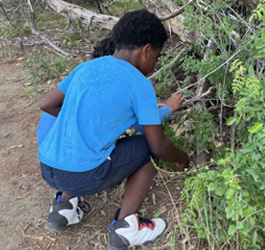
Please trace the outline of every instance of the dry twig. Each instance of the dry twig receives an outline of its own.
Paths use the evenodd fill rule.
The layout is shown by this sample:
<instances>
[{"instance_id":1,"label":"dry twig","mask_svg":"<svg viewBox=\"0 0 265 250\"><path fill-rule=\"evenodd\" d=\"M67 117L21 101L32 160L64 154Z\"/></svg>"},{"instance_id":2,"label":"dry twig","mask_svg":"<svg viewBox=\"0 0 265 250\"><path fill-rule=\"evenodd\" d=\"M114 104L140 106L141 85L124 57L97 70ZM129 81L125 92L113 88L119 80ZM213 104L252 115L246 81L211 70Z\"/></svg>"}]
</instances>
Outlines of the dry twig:
<instances>
[{"instance_id":1,"label":"dry twig","mask_svg":"<svg viewBox=\"0 0 265 250\"><path fill-rule=\"evenodd\" d=\"M169 19L177 16L184 12L186 7L192 3L193 2L195 1L193 0L190 1L185 5L181 7L181 8L171 13L170 15L158 18L162 21L165 21Z\"/></svg>"},{"instance_id":2,"label":"dry twig","mask_svg":"<svg viewBox=\"0 0 265 250\"><path fill-rule=\"evenodd\" d=\"M178 64L181 57L184 52L185 52L186 48L187 47L185 47L181 49L176 57L168 64L164 66L157 71L148 78L150 80L154 80L156 76L160 74L161 72L162 71L166 69L171 69L177 65Z\"/></svg>"},{"instance_id":3,"label":"dry twig","mask_svg":"<svg viewBox=\"0 0 265 250\"><path fill-rule=\"evenodd\" d=\"M15 28L17 27L11 22L11 21L8 16L7 12L4 7L1 0L0 1L0 6L3 11L6 18L11 25Z\"/></svg>"},{"instance_id":4,"label":"dry twig","mask_svg":"<svg viewBox=\"0 0 265 250\"><path fill-rule=\"evenodd\" d=\"M199 101L211 95L215 92L216 88L216 87L213 86L211 87L206 91L200 95L193 97L191 99L184 101L181 107L182 108L183 108L197 101Z\"/></svg>"},{"instance_id":5,"label":"dry twig","mask_svg":"<svg viewBox=\"0 0 265 250\"><path fill-rule=\"evenodd\" d=\"M196 85L198 85L198 84L209 76L217 71L229 62L238 54L242 51L240 49L237 51L229 58L223 63L220 65L218 67L207 74L199 80L192 84L191 84L188 86L179 90L176 92L174 93L180 93L187 89L188 89Z\"/></svg>"},{"instance_id":6,"label":"dry twig","mask_svg":"<svg viewBox=\"0 0 265 250\"><path fill-rule=\"evenodd\" d=\"M61 54L67 57L69 57L72 55L64 51L55 45L45 36L39 32L38 31L36 27L34 11L33 10L32 5L30 0L28 0L29 12L31 25L32 31L33 34L41 38L44 42L48 44L55 50Z\"/></svg>"}]
</instances>

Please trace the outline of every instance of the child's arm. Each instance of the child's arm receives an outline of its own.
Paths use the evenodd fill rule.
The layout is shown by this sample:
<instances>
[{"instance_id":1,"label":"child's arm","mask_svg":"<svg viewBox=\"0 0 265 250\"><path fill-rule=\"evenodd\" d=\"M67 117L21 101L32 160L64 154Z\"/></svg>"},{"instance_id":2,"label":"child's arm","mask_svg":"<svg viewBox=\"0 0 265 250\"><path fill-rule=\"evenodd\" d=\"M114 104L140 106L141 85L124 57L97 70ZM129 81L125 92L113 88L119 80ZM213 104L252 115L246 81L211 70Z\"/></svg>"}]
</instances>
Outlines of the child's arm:
<instances>
[{"instance_id":1,"label":"child's arm","mask_svg":"<svg viewBox=\"0 0 265 250\"><path fill-rule=\"evenodd\" d=\"M182 103L184 99L184 96L180 94L173 94L167 101L166 103L158 103L159 113L159 117L160 115L161 122L168 121L170 118L173 112L180 108ZM142 126L137 123L135 125L134 123L134 128L139 132L143 134L144 134L144 131Z\"/></svg>"},{"instance_id":2,"label":"child's arm","mask_svg":"<svg viewBox=\"0 0 265 250\"><path fill-rule=\"evenodd\" d=\"M56 88L50 92L45 96L41 102L40 107L41 110L46 112L56 117L57 117L61 109L65 95L64 94L57 85Z\"/></svg>"},{"instance_id":3,"label":"child's arm","mask_svg":"<svg viewBox=\"0 0 265 250\"><path fill-rule=\"evenodd\" d=\"M182 171L189 166L189 159L187 154L183 151L175 147L173 143L165 137L163 130L161 126L162 125L143 125L144 131L150 148L153 154L157 157L165 161L172 162L176 162L180 170Z\"/></svg>"},{"instance_id":4,"label":"child's arm","mask_svg":"<svg viewBox=\"0 0 265 250\"><path fill-rule=\"evenodd\" d=\"M165 104L160 103L160 105L158 105L159 111L159 115L161 122L164 122L169 120L172 114L172 110ZM133 125L136 130L142 134L144 134L144 130L141 124L140 126L137 121L134 125Z\"/></svg>"}]
</instances>

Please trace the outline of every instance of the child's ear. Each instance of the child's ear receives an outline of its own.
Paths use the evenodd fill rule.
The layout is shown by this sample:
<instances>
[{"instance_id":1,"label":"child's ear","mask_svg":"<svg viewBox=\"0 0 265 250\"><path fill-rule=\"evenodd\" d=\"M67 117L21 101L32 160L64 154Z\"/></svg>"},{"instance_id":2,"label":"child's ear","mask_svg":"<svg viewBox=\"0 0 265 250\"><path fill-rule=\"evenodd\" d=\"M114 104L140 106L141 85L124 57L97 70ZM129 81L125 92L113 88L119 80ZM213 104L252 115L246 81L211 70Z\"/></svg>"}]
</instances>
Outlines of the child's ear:
<instances>
[{"instance_id":1,"label":"child's ear","mask_svg":"<svg viewBox=\"0 0 265 250\"><path fill-rule=\"evenodd\" d=\"M143 55L146 57L149 55L152 50L152 45L153 44L149 43L145 45L142 50Z\"/></svg>"}]
</instances>

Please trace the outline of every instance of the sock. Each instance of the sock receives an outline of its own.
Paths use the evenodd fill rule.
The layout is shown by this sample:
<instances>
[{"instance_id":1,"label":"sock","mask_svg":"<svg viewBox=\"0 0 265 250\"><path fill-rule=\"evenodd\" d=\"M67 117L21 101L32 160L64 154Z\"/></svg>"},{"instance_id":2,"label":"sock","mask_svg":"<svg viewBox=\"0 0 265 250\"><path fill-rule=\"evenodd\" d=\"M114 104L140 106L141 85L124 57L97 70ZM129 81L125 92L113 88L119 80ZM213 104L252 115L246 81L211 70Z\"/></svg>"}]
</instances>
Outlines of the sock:
<instances>
[{"instance_id":1,"label":"sock","mask_svg":"<svg viewBox=\"0 0 265 250\"><path fill-rule=\"evenodd\" d=\"M58 195L56 201L59 203L61 199L61 195Z\"/></svg>"}]
</instances>

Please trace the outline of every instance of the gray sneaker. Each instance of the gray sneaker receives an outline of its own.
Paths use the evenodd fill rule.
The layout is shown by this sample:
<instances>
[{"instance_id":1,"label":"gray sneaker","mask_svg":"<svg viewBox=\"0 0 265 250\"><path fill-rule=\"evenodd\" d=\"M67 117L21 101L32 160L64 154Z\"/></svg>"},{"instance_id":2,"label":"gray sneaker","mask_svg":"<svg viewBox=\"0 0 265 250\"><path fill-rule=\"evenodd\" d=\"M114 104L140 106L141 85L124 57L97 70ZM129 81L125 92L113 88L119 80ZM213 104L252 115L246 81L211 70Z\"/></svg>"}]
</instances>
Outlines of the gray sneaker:
<instances>
[{"instance_id":1,"label":"gray sneaker","mask_svg":"<svg viewBox=\"0 0 265 250\"><path fill-rule=\"evenodd\" d=\"M128 246L135 246L142 245L146 246L150 245L156 241L163 233L167 224L163 220L159 218L151 219L146 219L142 217L140 213L137 213L126 216L123 220L117 221L119 210L117 210L114 216L114 220L110 226L111 228L109 246L109 250L127 250Z\"/></svg>"},{"instance_id":2,"label":"gray sneaker","mask_svg":"<svg viewBox=\"0 0 265 250\"><path fill-rule=\"evenodd\" d=\"M83 217L84 213L88 213L90 210L89 204L81 199L84 199L80 197L75 197L66 202L60 202L60 197L62 193L61 192L57 192L53 200L51 208L49 214L48 218L48 222L45 226L45 228L50 230L59 232L64 231L70 226L75 225L79 223Z\"/></svg>"}]
</instances>

